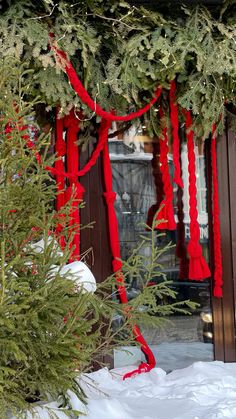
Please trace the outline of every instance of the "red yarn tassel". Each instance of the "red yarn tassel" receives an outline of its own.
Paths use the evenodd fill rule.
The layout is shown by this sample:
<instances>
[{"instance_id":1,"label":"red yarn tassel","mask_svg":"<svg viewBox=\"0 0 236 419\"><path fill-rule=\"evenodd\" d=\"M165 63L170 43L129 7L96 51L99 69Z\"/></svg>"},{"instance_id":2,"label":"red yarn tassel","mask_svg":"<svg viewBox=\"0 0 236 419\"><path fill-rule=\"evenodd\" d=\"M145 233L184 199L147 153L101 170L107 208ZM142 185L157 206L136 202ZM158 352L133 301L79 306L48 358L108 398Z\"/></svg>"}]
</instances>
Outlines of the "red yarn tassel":
<instances>
[{"instance_id":1,"label":"red yarn tassel","mask_svg":"<svg viewBox=\"0 0 236 419\"><path fill-rule=\"evenodd\" d=\"M197 194L196 183L196 168L194 146L194 134L192 128L192 119L190 110L184 110L183 112L185 116L186 122L186 131L188 152L188 156L189 184L189 195L190 217L190 240L188 244L188 252L190 257L189 266L189 279L202 281L203 279L208 278L211 274L208 266L202 254L202 248L199 242L200 238L200 230L198 222L197 200L196 198Z\"/></svg>"},{"instance_id":2,"label":"red yarn tassel","mask_svg":"<svg viewBox=\"0 0 236 419\"><path fill-rule=\"evenodd\" d=\"M156 228L161 229L176 230L176 223L174 217L174 211L172 202L173 200L173 190L171 182L171 179L169 171L168 158L169 147L168 146L167 127L165 126L162 131L163 139L160 139L160 168L162 175L163 186L165 197L160 206L160 209L157 216L157 221L160 221ZM163 118L163 111L160 107L160 117Z\"/></svg>"},{"instance_id":3,"label":"red yarn tassel","mask_svg":"<svg viewBox=\"0 0 236 419\"><path fill-rule=\"evenodd\" d=\"M174 172L174 176L173 180L176 184L182 188L184 187L182 177L181 179L180 157L179 149L180 149L179 129L178 108L176 97L176 84L175 80L172 80L170 86L170 118L172 126L173 144L173 156Z\"/></svg>"},{"instance_id":4,"label":"red yarn tassel","mask_svg":"<svg viewBox=\"0 0 236 419\"><path fill-rule=\"evenodd\" d=\"M212 127L211 153L212 165L212 173L213 195L213 206L212 210L213 220L214 247L214 284L213 295L218 298L220 298L223 296L222 287L223 283L222 274L222 264L221 241L220 224L219 213L220 215L219 206L218 181L217 168L217 163L216 140L216 127L215 122Z\"/></svg>"}]
</instances>

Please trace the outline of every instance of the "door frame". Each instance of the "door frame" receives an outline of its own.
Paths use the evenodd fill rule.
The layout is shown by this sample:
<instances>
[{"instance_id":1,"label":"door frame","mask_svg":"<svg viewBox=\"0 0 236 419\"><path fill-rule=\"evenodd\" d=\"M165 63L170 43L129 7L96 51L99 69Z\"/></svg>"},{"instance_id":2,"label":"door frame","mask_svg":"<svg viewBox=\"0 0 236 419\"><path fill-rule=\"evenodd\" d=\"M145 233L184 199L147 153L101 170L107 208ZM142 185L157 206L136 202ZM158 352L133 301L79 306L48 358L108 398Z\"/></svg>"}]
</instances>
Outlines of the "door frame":
<instances>
[{"instance_id":1,"label":"door frame","mask_svg":"<svg viewBox=\"0 0 236 419\"><path fill-rule=\"evenodd\" d=\"M235 329L235 290L236 268L236 178L235 174L236 158L236 135L229 128L226 120L225 130L223 134L217 138L217 163L218 171L219 193L221 236L223 275L223 298L216 298L212 296L213 324L214 348L214 359L226 362L236 362ZM210 266L213 279L214 271L214 262L213 235L211 199L208 198L210 250ZM210 198L212 194L211 170L210 149L210 139L206 141L206 163L208 192ZM211 295L213 295L213 281L211 281Z\"/></svg>"}]
</instances>

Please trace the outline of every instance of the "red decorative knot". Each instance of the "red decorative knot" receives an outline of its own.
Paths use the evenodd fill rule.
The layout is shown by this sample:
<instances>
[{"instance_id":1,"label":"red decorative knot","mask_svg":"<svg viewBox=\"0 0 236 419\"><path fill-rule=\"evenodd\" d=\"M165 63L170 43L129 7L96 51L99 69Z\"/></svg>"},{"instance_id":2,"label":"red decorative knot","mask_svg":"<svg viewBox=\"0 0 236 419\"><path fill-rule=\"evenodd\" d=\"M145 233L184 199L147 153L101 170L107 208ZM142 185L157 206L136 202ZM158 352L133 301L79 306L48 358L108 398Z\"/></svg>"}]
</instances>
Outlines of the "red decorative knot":
<instances>
[{"instance_id":1,"label":"red decorative knot","mask_svg":"<svg viewBox=\"0 0 236 419\"><path fill-rule=\"evenodd\" d=\"M188 252L190 257L189 266L189 278L193 280L198 280L200 281L206 278L210 277L211 274L208 266L202 254L202 250L201 246L199 242L200 238L200 230L198 222L197 200L196 175L196 167L194 145L194 134L192 128L192 121L191 112L188 110L182 110L185 116L186 124L186 131L188 154L189 187L189 200L190 230L190 240L188 244Z\"/></svg>"},{"instance_id":2,"label":"red decorative knot","mask_svg":"<svg viewBox=\"0 0 236 419\"><path fill-rule=\"evenodd\" d=\"M212 165L212 176L213 194L212 198L213 202L212 208L213 224L214 246L214 283L213 296L220 298L223 296L222 287L223 283L222 272L222 260L221 243L220 220L219 200L218 185L217 161L216 140L216 124L214 123L212 127L211 153Z\"/></svg>"},{"instance_id":3,"label":"red decorative knot","mask_svg":"<svg viewBox=\"0 0 236 419\"><path fill-rule=\"evenodd\" d=\"M167 128L165 125L162 132L163 139L160 139L160 170L162 174L162 178L163 186L165 197L160 206L160 209L157 215L157 221L159 221L159 224L157 224L156 228L161 229L176 230L176 223L174 218L173 199L173 188L171 183L171 179L169 171L168 156L169 149L168 145ZM163 119L164 114L162 108L160 108L160 117Z\"/></svg>"},{"instance_id":4,"label":"red decorative knot","mask_svg":"<svg viewBox=\"0 0 236 419\"><path fill-rule=\"evenodd\" d=\"M183 182L181 177L180 156L180 148L179 129L178 108L176 96L176 84L175 80L172 80L170 86L170 118L172 126L173 144L173 154L174 172L174 176L173 181L182 188L184 187Z\"/></svg>"}]
</instances>

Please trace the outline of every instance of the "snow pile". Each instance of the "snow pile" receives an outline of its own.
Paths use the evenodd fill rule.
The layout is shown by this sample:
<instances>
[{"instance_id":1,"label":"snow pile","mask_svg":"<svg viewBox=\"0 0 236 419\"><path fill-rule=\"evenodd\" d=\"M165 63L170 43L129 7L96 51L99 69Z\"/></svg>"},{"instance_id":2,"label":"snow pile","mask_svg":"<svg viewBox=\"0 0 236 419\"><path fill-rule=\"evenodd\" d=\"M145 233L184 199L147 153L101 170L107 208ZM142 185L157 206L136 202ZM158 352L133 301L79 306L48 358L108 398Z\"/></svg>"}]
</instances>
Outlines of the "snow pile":
<instances>
[{"instance_id":1,"label":"snow pile","mask_svg":"<svg viewBox=\"0 0 236 419\"><path fill-rule=\"evenodd\" d=\"M126 367L110 371L105 368L93 373L84 375L80 381L88 397L88 404L85 408L72 393L69 394L72 407L88 414L86 419L197 419L236 418L236 363L226 364L216 361L214 362L198 362L184 369L174 371L167 375L162 369L157 368L148 373L123 381L121 376L130 369ZM40 417L46 419L48 414L41 408ZM59 417L65 419L63 412Z\"/></svg>"}]
</instances>

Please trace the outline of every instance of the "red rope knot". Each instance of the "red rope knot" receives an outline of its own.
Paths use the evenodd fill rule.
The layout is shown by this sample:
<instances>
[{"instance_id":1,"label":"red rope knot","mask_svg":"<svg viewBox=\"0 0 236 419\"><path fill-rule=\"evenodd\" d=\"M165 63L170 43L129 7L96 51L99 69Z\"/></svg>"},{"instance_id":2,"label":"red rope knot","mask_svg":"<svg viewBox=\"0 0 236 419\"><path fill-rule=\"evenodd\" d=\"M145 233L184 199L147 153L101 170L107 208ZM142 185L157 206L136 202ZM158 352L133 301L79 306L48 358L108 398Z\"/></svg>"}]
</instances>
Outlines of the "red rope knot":
<instances>
[{"instance_id":1,"label":"red rope knot","mask_svg":"<svg viewBox=\"0 0 236 419\"><path fill-rule=\"evenodd\" d=\"M104 196L108 205L114 204L114 203L116 199L116 193L112 191L108 192L104 192Z\"/></svg>"},{"instance_id":2,"label":"red rope knot","mask_svg":"<svg viewBox=\"0 0 236 419\"><path fill-rule=\"evenodd\" d=\"M74 108L72 109L71 109L70 113L64 116L63 122L64 128L68 129L69 128L73 129L74 130L78 130L79 132L80 126L80 120L76 117ZM82 114L80 111L79 116L79 118L82 119Z\"/></svg>"},{"instance_id":3,"label":"red rope knot","mask_svg":"<svg viewBox=\"0 0 236 419\"><path fill-rule=\"evenodd\" d=\"M191 238L188 244L188 250L190 258L189 265L189 278L193 280L197 280L201 281L211 276L211 273L207 264L202 254L202 248L200 244L193 239L191 241Z\"/></svg>"},{"instance_id":4,"label":"red rope knot","mask_svg":"<svg viewBox=\"0 0 236 419\"><path fill-rule=\"evenodd\" d=\"M191 238L187 246L189 255L192 258L198 258L202 256L202 248L200 244L194 240L192 239Z\"/></svg>"},{"instance_id":5,"label":"red rope knot","mask_svg":"<svg viewBox=\"0 0 236 419\"><path fill-rule=\"evenodd\" d=\"M168 200L169 199L164 199L160 205L160 209L158 213L156 221L160 221L159 225L158 223L156 227L156 228L160 229L175 230L176 228L176 223L174 217L174 212L173 208L172 201Z\"/></svg>"},{"instance_id":6,"label":"red rope knot","mask_svg":"<svg viewBox=\"0 0 236 419\"><path fill-rule=\"evenodd\" d=\"M75 184L74 185L75 189L76 199L81 200L83 199L84 194L85 190L83 186L78 182Z\"/></svg>"}]
</instances>

